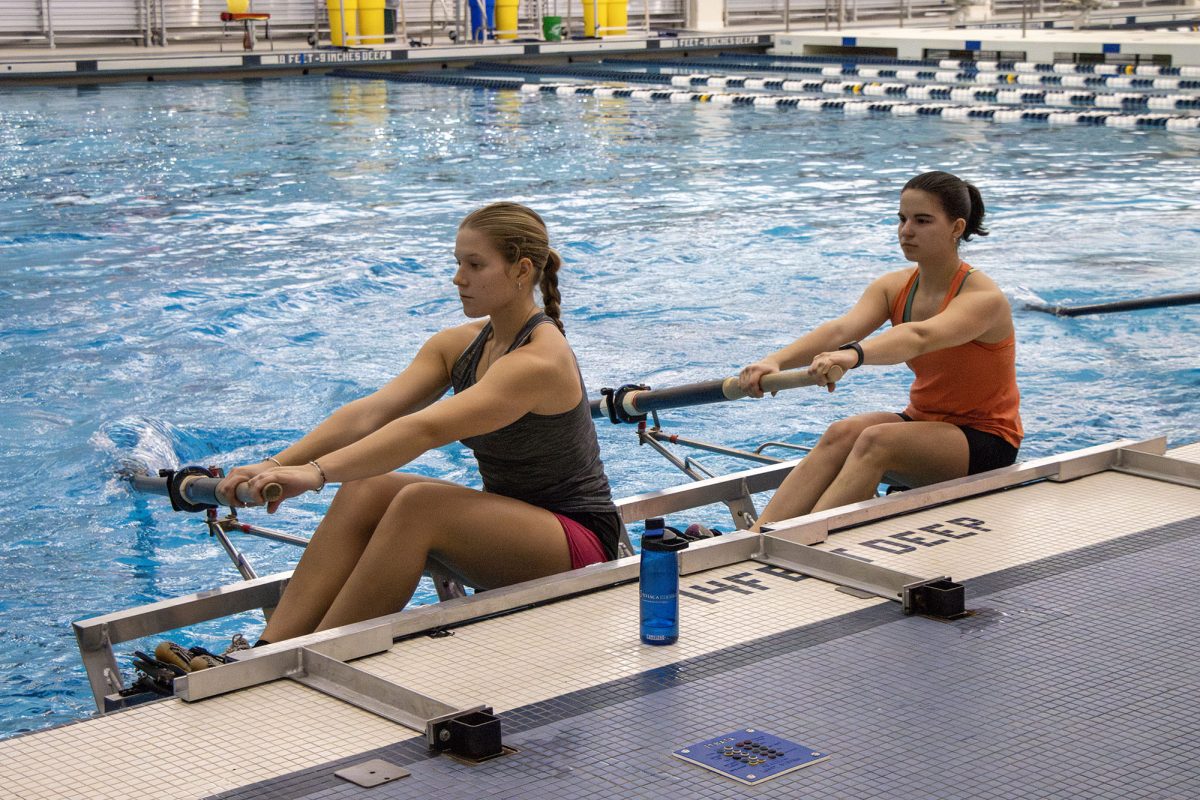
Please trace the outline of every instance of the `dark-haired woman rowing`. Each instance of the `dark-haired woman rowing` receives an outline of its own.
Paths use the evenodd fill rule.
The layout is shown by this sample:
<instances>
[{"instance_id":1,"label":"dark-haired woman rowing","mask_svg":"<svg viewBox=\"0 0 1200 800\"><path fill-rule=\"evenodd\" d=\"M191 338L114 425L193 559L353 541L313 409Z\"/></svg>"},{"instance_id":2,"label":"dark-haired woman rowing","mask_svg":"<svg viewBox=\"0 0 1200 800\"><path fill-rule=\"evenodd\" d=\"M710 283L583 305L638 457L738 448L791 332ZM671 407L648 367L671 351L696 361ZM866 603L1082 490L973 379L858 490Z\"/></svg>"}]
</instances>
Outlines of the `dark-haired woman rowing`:
<instances>
[{"instance_id":1,"label":"dark-haired woman rowing","mask_svg":"<svg viewBox=\"0 0 1200 800\"><path fill-rule=\"evenodd\" d=\"M983 199L975 186L945 172L929 172L910 179L900 194L898 233L901 251L917 268L893 271L873 281L849 312L814 329L789 345L740 371L739 382L750 393L761 397L760 379L768 373L807 365L820 382L829 384L843 372L866 365L908 364L915 376L904 412L879 411L861 414L831 424L814 448L786 478L758 520L758 526L871 498L884 478L913 488L1013 464L1023 436L1015 371L1015 337L1010 305L994 280L963 262L958 248L973 235L985 236ZM877 335L871 335L889 320L892 327Z\"/></svg>"}]
</instances>

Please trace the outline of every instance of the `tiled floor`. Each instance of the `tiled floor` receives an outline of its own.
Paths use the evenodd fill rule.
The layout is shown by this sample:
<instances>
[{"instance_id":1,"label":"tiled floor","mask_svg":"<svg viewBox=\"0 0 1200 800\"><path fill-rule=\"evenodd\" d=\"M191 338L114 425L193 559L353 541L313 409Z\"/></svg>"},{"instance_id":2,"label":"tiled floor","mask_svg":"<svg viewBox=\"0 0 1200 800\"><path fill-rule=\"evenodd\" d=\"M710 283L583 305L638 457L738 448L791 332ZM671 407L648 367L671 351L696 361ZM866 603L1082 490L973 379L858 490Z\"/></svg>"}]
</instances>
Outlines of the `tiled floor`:
<instances>
[{"instance_id":1,"label":"tiled floor","mask_svg":"<svg viewBox=\"0 0 1200 800\"><path fill-rule=\"evenodd\" d=\"M594 762L589 746L620 762L597 743L617 737L626 753L643 751L642 739L624 741L645 727L645 742L666 751L750 721L789 738L870 759L880 775L919 769L881 739L877 751L858 752L847 730L826 727L873 702L891 709L887 686L927 710L945 688L945 669L954 669L950 686L972 686L987 706L988 681L1012 667L1012 653L995 656L971 642L986 642L995 632L1049 626L1053 639L1022 638L1030 660L1060 639L1086 650L1096 630L1074 629L1065 617L1114 615L1071 599L1070 609L1011 590L972 628L903 617L894 602L850 597L821 582L749 561L683 577L682 638L673 648L646 647L637 642L637 586L622 586L458 628L451 637L404 640L384 654L355 662L357 666L454 704L487 703L504 715L506 735L527 733L509 742L536 751L538 793L571 797L570 787L618 780L608 763ZM426 767L424 743L413 732L297 685L280 682L192 704L170 701L0 742L0 798L203 797L254 785L308 797L313 776L330 775L329 763L354 763L382 747L421 767L394 787L396 791L465 779L449 766ZM913 573L969 580L968 606L973 607L981 586L1053 561L1064 574L1088 562L1087 552L1107 546L1134 559L1143 573L1136 613L1173 606L1194 582L1164 542L1188 542L1200 509L1200 490L1105 472L1064 484L1042 483L922 511L834 535L824 546ZM1158 624L1131 621L1123 606L1102 652L1115 662L1136 661L1159 642L1140 633ZM530 784L529 762L515 758L470 774L499 776L489 796L525 796L512 787ZM1125 580L1113 558L1079 570L1095 581ZM712 785L695 783L688 764L666 770L665 784L684 779L701 797ZM814 728L789 722L810 702L819 701L821 725ZM1044 666L1030 676L1053 683L1082 679ZM659 785L639 759L631 782ZM665 697L696 681L709 683L667 704ZM955 694L957 706L975 714L970 694ZM723 694L744 699L718 708L715 699ZM953 725L946 747L969 732ZM1015 685L1004 696L1025 711ZM952 774L949 756L939 756L942 774ZM838 772L850 786L864 775ZM1119 591L1115 584L1099 595L1097 602ZM1011 758L1003 740L992 744ZM897 634L870 633L881 626ZM569 722L587 714L587 725ZM1186 452L1200 460L1200 446ZM1045 569L1028 573L1040 581Z\"/></svg>"},{"instance_id":2,"label":"tiled floor","mask_svg":"<svg viewBox=\"0 0 1200 800\"><path fill-rule=\"evenodd\" d=\"M898 616L880 605L842 617L834 625L811 625L514 710L505 716L506 741L519 752L472 768L408 745L389 748L223 795L227 799L314 800L321 798L681 798L969 798L1189 799L1200 795L1193 743L1200 730L1200 706L1194 692L1200 677L1200 598L1192 588L1200 560L1200 516L971 580L973 616L953 622ZM830 752L831 760L751 789L670 757L672 749L744 726L765 731ZM412 777L366 791L332 776L340 766L375 757L410 768Z\"/></svg>"},{"instance_id":3,"label":"tiled floor","mask_svg":"<svg viewBox=\"0 0 1200 800\"><path fill-rule=\"evenodd\" d=\"M244 693L222 696L195 705L171 700L0 742L0 798L77 798L81 800L140 797L167 798L199 797L389 744L412 735L404 728L288 681L281 681Z\"/></svg>"},{"instance_id":4,"label":"tiled floor","mask_svg":"<svg viewBox=\"0 0 1200 800\"><path fill-rule=\"evenodd\" d=\"M1200 463L1200 441L1196 443L1175 448L1167 453L1169 456L1192 462Z\"/></svg>"}]
</instances>

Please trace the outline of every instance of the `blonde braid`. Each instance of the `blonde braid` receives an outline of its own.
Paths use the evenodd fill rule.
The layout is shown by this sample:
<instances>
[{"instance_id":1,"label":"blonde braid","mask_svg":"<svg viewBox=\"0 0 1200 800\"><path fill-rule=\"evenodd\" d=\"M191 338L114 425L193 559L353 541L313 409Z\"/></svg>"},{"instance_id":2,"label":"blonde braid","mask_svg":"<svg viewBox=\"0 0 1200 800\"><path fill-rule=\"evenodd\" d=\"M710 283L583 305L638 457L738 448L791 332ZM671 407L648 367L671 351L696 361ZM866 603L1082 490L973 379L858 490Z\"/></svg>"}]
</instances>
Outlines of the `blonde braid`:
<instances>
[{"instance_id":1,"label":"blonde braid","mask_svg":"<svg viewBox=\"0 0 1200 800\"><path fill-rule=\"evenodd\" d=\"M558 287L558 272L562 263L561 258L557 252L551 248L548 252L548 256L540 277L540 289L542 294L545 313L550 317L561 332L565 333L565 328L561 319L561 297Z\"/></svg>"}]
</instances>

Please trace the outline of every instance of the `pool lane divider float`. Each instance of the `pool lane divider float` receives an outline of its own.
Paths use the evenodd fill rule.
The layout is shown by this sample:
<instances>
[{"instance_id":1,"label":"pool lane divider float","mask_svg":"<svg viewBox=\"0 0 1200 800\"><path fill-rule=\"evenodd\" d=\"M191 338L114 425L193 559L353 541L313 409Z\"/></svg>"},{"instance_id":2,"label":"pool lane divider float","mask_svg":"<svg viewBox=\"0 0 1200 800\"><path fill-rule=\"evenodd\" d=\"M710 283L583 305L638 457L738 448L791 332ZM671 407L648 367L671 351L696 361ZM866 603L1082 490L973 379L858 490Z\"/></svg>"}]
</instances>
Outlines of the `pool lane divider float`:
<instances>
[{"instance_id":1,"label":"pool lane divider float","mask_svg":"<svg viewBox=\"0 0 1200 800\"><path fill-rule=\"evenodd\" d=\"M480 71L579 78L618 79L641 83L668 84L682 88L700 86L723 89L736 88L759 89L798 93L903 97L911 99L1011 105L1031 105L1072 108L1108 108L1136 113L1143 110L1168 111L1200 110L1200 94L1151 95L1138 93L1057 92L1033 89L995 88L988 86L911 85L905 83L799 80L699 73L677 74L613 71L624 61L616 60L608 68L573 65L523 65L500 62L478 62L469 66L467 71ZM966 73L937 74L940 79L954 84L970 78ZM683 62L676 62L682 69L692 65ZM655 62L635 62L650 67Z\"/></svg>"},{"instance_id":2,"label":"pool lane divider float","mask_svg":"<svg viewBox=\"0 0 1200 800\"><path fill-rule=\"evenodd\" d=\"M902 97L925 100L946 100L1023 105L1108 108L1130 110L1138 109L1173 110L1200 110L1200 96L1174 95L1157 96L1134 93L1104 93L1073 91L1052 91L1033 89L1002 89L987 87L966 87L942 85L915 85L902 83L802 81L694 74L673 77L671 83L678 87L702 86L728 88L769 89L790 92Z\"/></svg>"},{"instance_id":3,"label":"pool lane divider float","mask_svg":"<svg viewBox=\"0 0 1200 800\"><path fill-rule=\"evenodd\" d=\"M717 60L659 61L632 59L607 59L602 63L645 68L665 68L693 71L697 68L729 69L735 68L747 71L787 73L791 74L875 78L893 78L912 81L928 81L1083 87L1102 87L1128 89L1169 89L1200 90L1200 67L1182 67L1177 69L1195 70L1196 80L1167 77L1132 77L1116 75L1044 74L1045 70L986 69L969 69L943 65L924 64L916 68L871 67L852 63L823 63L806 66L785 65L746 61ZM1044 66L1032 64L1015 66Z\"/></svg>"},{"instance_id":4,"label":"pool lane divider float","mask_svg":"<svg viewBox=\"0 0 1200 800\"><path fill-rule=\"evenodd\" d=\"M763 94L706 93L665 89L652 89L571 83L527 83L523 79L494 76L471 76L460 74L375 72L359 70L335 70L328 73L330 77L385 80L394 82L434 84L496 89L517 89L525 94L572 95L666 101L675 103L710 102L720 105L841 112L850 115L928 116L959 120L981 120L999 122L1039 122L1054 125L1085 125L1130 128L1160 128L1176 131L1190 131L1200 129L1200 117L1165 114L1134 114L1094 111L1056 111L1048 109L1017 109L1000 106L965 106L946 103L926 104L880 100L813 99Z\"/></svg>"}]
</instances>

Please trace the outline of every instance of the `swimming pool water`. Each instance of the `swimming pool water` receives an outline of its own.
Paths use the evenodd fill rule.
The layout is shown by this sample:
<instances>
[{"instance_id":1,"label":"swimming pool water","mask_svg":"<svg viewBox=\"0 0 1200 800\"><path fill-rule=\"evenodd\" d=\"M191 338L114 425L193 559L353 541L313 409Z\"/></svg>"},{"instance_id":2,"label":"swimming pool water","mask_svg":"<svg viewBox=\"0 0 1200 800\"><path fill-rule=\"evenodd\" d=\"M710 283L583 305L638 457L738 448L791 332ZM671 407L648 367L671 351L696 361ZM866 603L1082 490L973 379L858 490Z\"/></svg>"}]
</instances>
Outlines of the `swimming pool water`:
<instances>
[{"instance_id":1,"label":"swimming pool water","mask_svg":"<svg viewBox=\"0 0 1200 800\"><path fill-rule=\"evenodd\" d=\"M634 380L660 386L724 376L848 306L871 276L902 266L893 228L899 186L916 172L940 167L980 184L994 235L967 246L964 257L999 281L1015 304L1027 458L1123 438L1165 435L1175 444L1195 440L1200 430L1200 309L1189 307L1071 320L1021 310L1024 300L1082 303L1195 290L1200 236L1200 138L1160 132L957 123L915 118L871 118L349 81L299 78L268 81L152 84L0 91L0 506L0 736L84 716L93 708L69 622L237 580L238 574L195 517L172 514L161 498L134 497L117 475L122 467L254 461L295 439L340 404L367 393L398 372L428 335L463 318L450 282L454 226L472 208L499 198L526 202L542 213L564 258L563 315L591 392ZM680 433L738 446L779 438L807 444L840 415L903 406L908 375L902 367L858 372L832 395L800 390L779 397L664 414L665 425ZM601 444L617 496L679 483L683 477L623 428L600 424ZM330 495L296 501L274 518L250 511L250 520L294 532L311 532ZM421 457L414 469L475 484L470 457L456 445ZM299 553L290 546L242 537L239 542L261 575L289 568ZM234 631L257 632L262 621L248 616L184 632L185 638L218 648ZM739 466L706 458L721 471Z\"/></svg>"}]
</instances>

